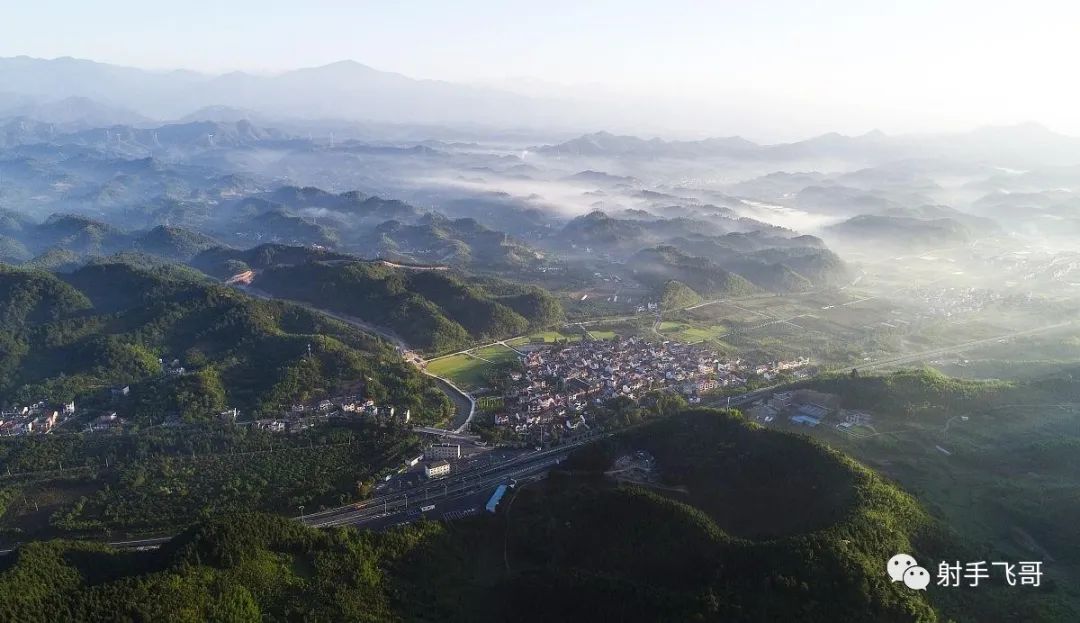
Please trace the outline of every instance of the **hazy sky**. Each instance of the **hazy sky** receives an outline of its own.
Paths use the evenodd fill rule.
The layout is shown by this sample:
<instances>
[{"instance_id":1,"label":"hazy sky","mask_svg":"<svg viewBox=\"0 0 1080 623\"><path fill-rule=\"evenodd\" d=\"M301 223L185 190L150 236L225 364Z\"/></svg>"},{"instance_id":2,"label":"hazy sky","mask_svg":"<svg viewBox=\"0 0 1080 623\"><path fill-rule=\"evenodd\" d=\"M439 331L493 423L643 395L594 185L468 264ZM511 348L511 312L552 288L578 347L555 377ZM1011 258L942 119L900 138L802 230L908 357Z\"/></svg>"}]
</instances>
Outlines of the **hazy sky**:
<instances>
[{"instance_id":1,"label":"hazy sky","mask_svg":"<svg viewBox=\"0 0 1080 623\"><path fill-rule=\"evenodd\" d=\"M686 120L701 121L712 131L757 122L758 134L822 131L919 131L1034 120L1064 132L1080 134L1080 85L1074 76L1080 53L1080 3L1028 0L1024 2L784 0L601 2L549 0L357 1L192 0L165 3L129 0L11 2L0 20L0 55L73 56L140 67L270 71L317 65L347 58L416 77L503 84L509 79L529 78L575 86L570 92L610 91L657 96L645 116L686 109Z\"/></svg>"}]
</instances>

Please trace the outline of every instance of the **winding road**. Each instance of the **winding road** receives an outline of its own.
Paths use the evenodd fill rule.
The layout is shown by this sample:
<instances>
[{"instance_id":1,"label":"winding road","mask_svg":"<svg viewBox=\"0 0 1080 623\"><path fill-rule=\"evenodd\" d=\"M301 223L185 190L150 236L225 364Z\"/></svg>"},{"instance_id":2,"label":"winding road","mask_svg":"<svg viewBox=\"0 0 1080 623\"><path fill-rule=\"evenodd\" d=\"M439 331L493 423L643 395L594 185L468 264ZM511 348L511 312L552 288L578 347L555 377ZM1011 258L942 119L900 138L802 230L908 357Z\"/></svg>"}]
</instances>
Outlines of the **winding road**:
<instances>
[{"instance_id":1,"label":"winding road","mask_svg":"<svg viewBox=\"0 0 1080 623\"><path fill-rule=\"evenodd\" d=\"M452 421L453 432L461 433L467 429L476 412L476 402L472 396L447 379L428 372L425 367L426 361L406 343L403 338L388 328L366 322L352 316L320 308L304 302L280 298L249 285L238 286L241 291L255 297L266 300L284 301L325 315L355 327L365 332L384 339L393 344L405 360L416 366L421 373L433 379L443 392L448 396L455 406L455 416Z\"/></svg>"}]
</instances>

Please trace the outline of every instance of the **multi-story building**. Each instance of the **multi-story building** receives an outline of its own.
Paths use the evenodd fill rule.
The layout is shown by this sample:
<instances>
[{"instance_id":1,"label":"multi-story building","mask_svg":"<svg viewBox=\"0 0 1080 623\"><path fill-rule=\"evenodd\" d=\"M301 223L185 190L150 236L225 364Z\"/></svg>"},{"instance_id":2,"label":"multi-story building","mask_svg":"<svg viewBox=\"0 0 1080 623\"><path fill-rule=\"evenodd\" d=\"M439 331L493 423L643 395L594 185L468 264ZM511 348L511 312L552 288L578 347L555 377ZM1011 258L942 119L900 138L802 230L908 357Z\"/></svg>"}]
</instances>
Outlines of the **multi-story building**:
<instances>
[{"instance_id":1,"label":"multi-story building","mask_svg":"<svg viewBox=\"0 0 1080 623\"><path fill-rule=\"evenodd\" d=\"M461 446L457 444L434 444L428 447L425 451L425 458L429 460L442 459L459 459L461 456Z\"/></svg>"},{"instance_id":2,"label":"multi-story building","mask_svg":"<svg viewBox=\"0 0 1080 623\"><path fill-rule=\"evenodd\" d=\"M425 476L430 479L439 478L449 475L451 470L450 463L445 460L440 460L426 465L424 469Z\"/></svg>"}]
</instances>

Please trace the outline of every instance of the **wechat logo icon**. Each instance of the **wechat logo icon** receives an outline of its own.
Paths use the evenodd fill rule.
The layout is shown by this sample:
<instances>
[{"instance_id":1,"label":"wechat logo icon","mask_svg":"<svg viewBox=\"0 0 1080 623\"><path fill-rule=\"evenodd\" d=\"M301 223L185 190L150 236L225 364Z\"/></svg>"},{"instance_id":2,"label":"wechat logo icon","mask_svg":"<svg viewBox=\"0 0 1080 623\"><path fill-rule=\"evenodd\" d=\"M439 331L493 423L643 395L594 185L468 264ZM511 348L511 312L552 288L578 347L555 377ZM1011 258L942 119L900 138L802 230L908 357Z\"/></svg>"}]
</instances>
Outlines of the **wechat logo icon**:
<instances>
[{"instance_id":1,"label":"wechat logo icon","mask_svg":"<svg viewBox=\"0 0 1080 623\"><path fill-rule=\"evenodd\" d=\"M909 588L913 590L925 590L930 581L929 572L924 568L919 566L916 560L908 554L897 554L890 559L887 564L887 571L893 582L902 582Z\"/></svg>"}]
</instances>

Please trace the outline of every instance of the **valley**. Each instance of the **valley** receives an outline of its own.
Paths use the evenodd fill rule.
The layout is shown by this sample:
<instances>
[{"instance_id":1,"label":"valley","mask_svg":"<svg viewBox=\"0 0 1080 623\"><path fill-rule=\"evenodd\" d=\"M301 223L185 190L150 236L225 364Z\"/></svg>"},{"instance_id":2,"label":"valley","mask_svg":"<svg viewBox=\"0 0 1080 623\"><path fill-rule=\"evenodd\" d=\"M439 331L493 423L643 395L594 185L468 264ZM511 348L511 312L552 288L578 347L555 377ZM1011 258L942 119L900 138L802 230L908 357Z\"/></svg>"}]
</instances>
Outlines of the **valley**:
<instances>
[{"instance_id":1,"label":"valley","mask_svg":"<svg viewBox=\"0 0 1080 623\"><path fill-rule=\"evenodd\" d=\"M267 76L224 74L209 80L221 86L243 79L244 89L215 91L205 76L24 58L0 60L0 76L10 87L80 91L60 99L0 97L0 620L538 620L1072 621L1080 610L1080 564L1069 518L1076 516L1077 365L1080 361L1079 140L1033 123L927 133L829 133L774 141L611 131L616 113L575 126L531 125L552 102L392 74L349 62ZM899 551L924 561L1005 560L1043 564L1040 585L914 588L889 576L885 564ZM130 111L78 90L95 81L130 99ZM319 84L318 104L342 113L333 119L294 114ZM34 82L27 67L48 76L60 66L68 78ZM478 122L513 116L513 129Z\"/></svg>"}]
</instances>

